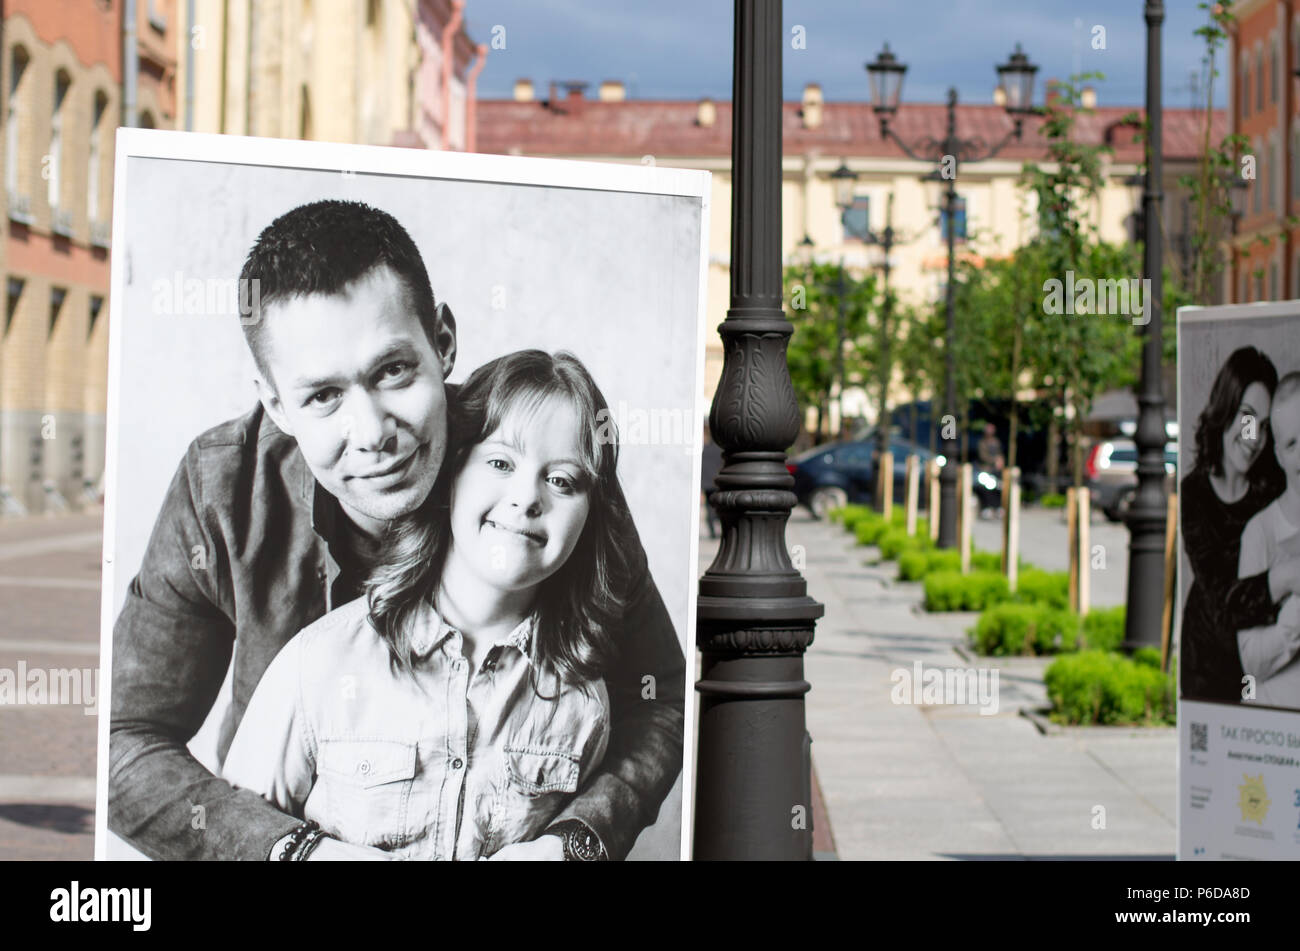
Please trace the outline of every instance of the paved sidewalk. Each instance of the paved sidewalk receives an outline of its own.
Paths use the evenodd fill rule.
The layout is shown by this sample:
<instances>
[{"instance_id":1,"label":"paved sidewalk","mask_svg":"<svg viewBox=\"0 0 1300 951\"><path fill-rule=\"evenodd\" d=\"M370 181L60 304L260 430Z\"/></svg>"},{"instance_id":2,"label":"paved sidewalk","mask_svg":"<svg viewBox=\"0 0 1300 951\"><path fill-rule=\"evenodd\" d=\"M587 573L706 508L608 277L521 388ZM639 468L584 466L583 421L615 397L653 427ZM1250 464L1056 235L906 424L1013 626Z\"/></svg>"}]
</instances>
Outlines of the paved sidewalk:
<instances>
[{"instance_id":1,"label":"paved sidewalk","mask_svg":"<svg viewBox=\"0 0 1300 951\"><path fill-rule=\"evenodd\" d=\"M957 650L973 615L928 615L919 611L921 585L895 581L896 565L863 566L876 550L858 547L841 527L813 521L802 511L793 514L786 538L794 555L803 554L809 592L827 607L806 660L806 675L813 688L807 699L807 723L813 738L813 756L840 859L1172 858L1175 846L1176 742L1174 729L1075 729L1044 735L1017 711L1045 705L1040 659L966 659ZM892 703L894 670L912 671L915 660L925 667L999 669L999 713L981 717L977 706L928 706ZM716 545L701 537L701 570L709 564ZM1092 828L1104 816L1105 829Z\"/></svg>"}]
</instances>

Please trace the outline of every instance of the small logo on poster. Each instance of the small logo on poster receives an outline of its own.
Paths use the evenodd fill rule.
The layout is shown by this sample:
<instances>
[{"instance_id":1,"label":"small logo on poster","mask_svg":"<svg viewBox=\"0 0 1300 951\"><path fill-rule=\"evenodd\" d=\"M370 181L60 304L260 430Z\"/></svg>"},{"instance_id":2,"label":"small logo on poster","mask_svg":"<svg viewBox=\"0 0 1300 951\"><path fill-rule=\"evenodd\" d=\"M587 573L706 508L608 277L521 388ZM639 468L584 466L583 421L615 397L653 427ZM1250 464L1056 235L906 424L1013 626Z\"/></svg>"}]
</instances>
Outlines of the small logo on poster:
<instances>
[{"instance_id":1,"label":"small logo on poster","mask_svg":"<svg viewBox=\"0 0 1300 951\"><path fill-rule=\"evenodd\" d=\"M1244 783L1239 786L1239 803L1243 821L1254 821L1258 824L1262 825L1272 801L1268 798L1262 774L1255 777L1243 774Z\"/></svg>"}]
</instances>

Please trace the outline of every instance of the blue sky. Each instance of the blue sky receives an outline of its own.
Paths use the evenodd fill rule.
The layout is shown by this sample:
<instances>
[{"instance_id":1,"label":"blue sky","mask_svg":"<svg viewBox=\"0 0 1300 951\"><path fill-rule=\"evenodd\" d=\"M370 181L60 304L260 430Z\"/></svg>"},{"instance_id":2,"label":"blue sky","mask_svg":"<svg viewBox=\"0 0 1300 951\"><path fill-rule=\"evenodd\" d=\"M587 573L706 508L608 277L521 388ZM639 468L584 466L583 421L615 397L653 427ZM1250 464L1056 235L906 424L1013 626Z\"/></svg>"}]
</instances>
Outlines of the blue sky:
<instances>
[{"instance_id":1,"label":"blue sky","mask_svg":"<svg viewBox=\"0 0 1300 951\"><path fill-rule=\"evenodd\" d=\"M827 100L867 100L868 86L863 64L876 55L885 40L909 67L903 91L904 101L941 101L948 87L955 85L964 102L989 102L996 82L994 64L1004 62L1018 40L1040 68L1035 89L1040 102L1047 78L1065 78L1077 71L1101 71L1106 78L1097 85L1101 105L1141 105L1144 99L1145 35L1142 0L799 0L785 0L785 98L797 99L806 82L821 82ZM634 98L730 98L732 4L721 0L468 0L465 17L472 38L490 44L495 26L504 27L505 49L492 49L479 80L480 98L509 97L516 77L531 78L543 94L550 80L581 79L595 84L604 79L623 79ZM1164 87L1166 106L1186 107L1191 104L1190 73L1200 72L1204 43L1192 32L1206 20L1195 0L1165 0ZM804 26L806 49L791 49L792 27ZM1092 49L1093 27L1105 26L1106 50ZM1215 87L1215 106L1223 106L1224 78Z\"/></svg>"}]
</instances>

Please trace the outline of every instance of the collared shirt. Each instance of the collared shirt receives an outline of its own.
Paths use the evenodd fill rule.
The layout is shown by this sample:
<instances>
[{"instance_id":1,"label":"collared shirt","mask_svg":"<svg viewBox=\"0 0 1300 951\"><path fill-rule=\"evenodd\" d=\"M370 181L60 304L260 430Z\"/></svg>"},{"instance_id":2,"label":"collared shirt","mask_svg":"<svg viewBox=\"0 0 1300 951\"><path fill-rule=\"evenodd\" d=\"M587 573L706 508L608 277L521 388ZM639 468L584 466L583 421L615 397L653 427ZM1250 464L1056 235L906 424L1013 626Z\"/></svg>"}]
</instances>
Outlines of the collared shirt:
<instances>
[{"instance_id":1,"label":"collared shirt","mask_svg":"<svg viewBox=\"0 0 1300 951\"><path fill-rule=\"evenodd\" d=\"M205 721L231 668L231 699L218 746L223 755L264 672L285 643L336 606L356 598L362 578L347 569L334 521L342 516L335 498L319 487L292 438L278 429L258 404L247 414L207 431L192 442L168 489L137 576L131 582L113 633L108 827L154 859L266 859L275 843L298 823L251 791L234 789L199 763L185 746ZM594 829L613 858L625 856L641 829L652 822L682 766L684 660L673 626L647 571L643 583L629 599L626 628L612 633L619 652L605 675L612 720L610 746L601 767L561 816L581 819ZM644 693L645 676L654 678L654 696ZM632 537L627 546L644 558L638 538Z\"/></svg>"},{"instance_id":2,"label":"collared shirt","mask_svg":"<svg viewBox=\"0 0 1300 951\"><path fill-rule=\"evenodd\" d=\"M255 791L285 811L317 822L325 831L345 841L382 848L404 858L441 860L486 858L507 844L534 839L568 802L604 756L609 733L608 698L602 680L569 686L530 659L531 618L493 645L479 670L470 673L462 636L426 605L414 618L413 651L422 658L412 674L392 667L389 649L368 622L366 601L357 600L320 619L292 640L270 665L252 698L223 766L223 776L237 787Z\"/></svg>"}]
</instances>

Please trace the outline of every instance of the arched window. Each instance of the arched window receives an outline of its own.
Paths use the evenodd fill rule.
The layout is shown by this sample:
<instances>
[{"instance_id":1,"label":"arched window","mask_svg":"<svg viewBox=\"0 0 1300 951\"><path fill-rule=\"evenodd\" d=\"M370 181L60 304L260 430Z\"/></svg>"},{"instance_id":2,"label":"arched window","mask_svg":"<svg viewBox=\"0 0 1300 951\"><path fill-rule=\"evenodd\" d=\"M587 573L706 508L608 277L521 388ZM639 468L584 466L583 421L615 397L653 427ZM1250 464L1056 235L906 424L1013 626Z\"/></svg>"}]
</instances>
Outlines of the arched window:
<instances>
[{"instance_id":1,"label":"arched window","mask_svg":"<svg viewBox=\"0 0 1300 951\"><path fill-rule=\"evenodd\" d=\"M20 193L20 163L22 156L22 127L24 119L23 99L24 81L30 58L23 46L15 46L11 52L9 88L7 92L6 141L6 185L12 205L14 195Z\"/></svg>"},{"instance_id":2,"label":"arched window","mask_svg":"<svg viewBox=\"0 0 1300 951\"><path fill-rule=\"evenodd\" d=\"M94 96L92 114L92 124L89 137L87 172L87 218L93 223L101 222L103 218L100 206L101 153L106 125L104 120L107 110L108 98L104 90L97 90Z\"/></svg>"},{"instance_id":3,"label":"arched window","mask_svg":"<svg viewBox=\"0 0 1300 951\"><path fill-rule=\"evenodd\" d=\"M156 128L156 124L152 112L148 110L145 110L140 113L139 122L139 127L145 129L152 129Z\"/></svg>"},{"instance_id":4,"label":"arched window","mask_svg":"<svg viewBox=\"0 0 1300 951\"><path fill-rule=\"evenodd\" d=\"M64 106L71 83L71 77L65 70L59 69L55 76L54 96L51 109L51 131L48 151L43 160L48 167L42 171L47 177L47 196L50 207L55 210L61 206L63 151L63 134Z\"/></svg>"}]
</instances>

